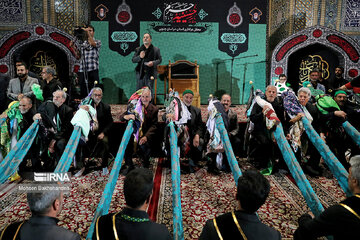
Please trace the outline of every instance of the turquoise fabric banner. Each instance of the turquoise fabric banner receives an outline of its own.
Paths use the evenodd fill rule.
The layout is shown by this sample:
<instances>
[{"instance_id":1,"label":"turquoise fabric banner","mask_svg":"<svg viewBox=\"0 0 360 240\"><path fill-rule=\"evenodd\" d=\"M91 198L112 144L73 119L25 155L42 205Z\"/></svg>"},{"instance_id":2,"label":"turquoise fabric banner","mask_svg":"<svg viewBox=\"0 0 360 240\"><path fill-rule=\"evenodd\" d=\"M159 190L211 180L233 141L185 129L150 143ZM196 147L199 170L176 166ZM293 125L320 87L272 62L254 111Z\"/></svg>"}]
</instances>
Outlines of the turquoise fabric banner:
<instances>
[{"instance_id":1,"label":"turquoise fabric banner","mask_svg":"<svg viewBox=\"0 0 360 240\"><path fill-rule=\"evenodd\" d=\"M339 184L346 194L347 196L351 196L352 194L348 187L348 173L346 170L336 157L325 143L311 125L309 121L306 117L302 117L302 121L306 132L310 140L316 148L333 174L336 178L338 180Z\"/></svg>"},{"instance_id":2,"label":"turquoise fabric banner","mask_svg":"<svg viewBox=\"0 0 360 240\"><path fill-rule=\"evenodd\" d=\"M274 132L274 136L283 156L284 159L295 181L307 203L307 204L315 216L319 216L324 209L317 196L311 186L305 175L296 158L290 146L285 137L283 129L281 123L276 127L276 129Z\"/></svg>"},{"instance_id":3,"label":"turquoise fabric banner","mask_svg":"<svg viewBox=\"0 0 360 240\"><path fill-rule=\"evenodd\" d=\"M181 203L180 180L180 168L178 150L177 143L178 141L176 132L174 127L174 123L170 122L168 125L170 128L170 138L171 160L171 170L172 188L173 218L173 225L174 227L173 232L173 236L175 240L183 240L184 238L183 226L182 213Z\"/></svg>"},{"instance_id":4,"label":"turquoise fabric banner","mask_svg":"<svg viewBox=\"0 0 360 240\"><path fill-rule=\"evenodd\" d=\"M120 145L108 180L97 208L95 212L94 217L90 226L86 239L91 240L94 232L95 225L97 220L100 216L108 214L114 189L116 185L124 156L126 148L130 139L131 135L133 132L133 120L130 120L125 131Z\"/></svg>"},{"instance_id":5,"label":"turquoise fabric banner","mask_svg":"<svg viewBox=\"0 0 360 240\"><path fill-rule=\"evenodd\" d=\"M344 128L347 134L353 139L356 144L360 147L360 133L347 121L345 121L342 125Z\"/></svg>"},{"instance_id":6,"label":"turquoise fabric banner","mask_svg":"<svg viewBox=\"0 0 360 240\"><path fill-rule=\"evenodd\" d=\"M58 164L54 171L56 173L63 173L68 172L69 169L76 152L77 148L81 135L81 129L79 126L75 126L71 136L61 157Z\"/></svg>"},{"instance_id":7,"label":"turquoise fabric banner","mask_svg":"<svg viewBox=\"0 0 360 240\"><path fill-rule=\"evenodd\" d=\"M221 136L221 140L224 146L226 155L229 162L230 167L233 174L236 185L237 185L238 180L242 173L240 169L232 148L228 133L224 125L224 123L220 113L219 113L217 114L216 115L216 126L219 131Z\"/></svg>"},{"instance_id":8,"label":"turquoise fabric banner","mask_svg":"<svg viewBox=\"0 0 360 240\"><path fill-rule=\"evenodd\" d=\"M37 120L33 122L33 123L19 140L15 146L7 155L0 164L0 183L4 183L11 175L13 175L18 168L31 146L37 134L39 128L39 124L38 120Z\"/></svg>"}]
</instances>

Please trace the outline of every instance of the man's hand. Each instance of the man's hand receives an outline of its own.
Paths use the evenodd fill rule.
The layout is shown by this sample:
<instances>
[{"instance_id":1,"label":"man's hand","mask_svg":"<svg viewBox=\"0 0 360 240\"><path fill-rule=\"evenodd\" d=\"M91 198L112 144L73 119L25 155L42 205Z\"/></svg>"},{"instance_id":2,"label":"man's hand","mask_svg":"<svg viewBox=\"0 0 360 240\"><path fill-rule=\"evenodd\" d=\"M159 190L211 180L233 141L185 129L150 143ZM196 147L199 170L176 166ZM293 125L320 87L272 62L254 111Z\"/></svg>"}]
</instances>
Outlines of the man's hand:
<instances>
[{"instance_id":1,"label":"man's hand","mask_svg":"<svg viewBox=\"0 0 360 240\"><path fill-rule=\"evenodd\" d=\"M22 94L22 93L18 95L17 98L19 101L23 98L24 94Z\"/></svg>"},{"instance_id":2,"label":"man's hand","mask_svg":"<svg viewBox=\"0 0 360 240\"><path fill-rule=\"evenodd\" d=\"M139 56L141 57L139 58L144 58L145 56L145 51L141 51Z\"/></svg>"},{"instance_id":3,"label":"man's hand","mask_svg":"<svg viewBox=\"0 0 360 240\"><path fill-rule=\"evenodd\" d=\"M33 118L34 122L36 120L41 120L42 118L41 119L41 115L42 114L38 113L34 115Z\"/></svg>"},{"instance_id":4,"label":"man's hand","mask_svg":"<svg viewBox=\"0 0 360 240\"><path fill-rule=\"evenodd\" d=\"M269 107L270 106L264 105L262 112L264 113Z\"/></svg>"},{"instance_id":5,"label":"man's hand","mask_svg":"<svg viewBox=\"0 0 360 240\"><path fill-rule=\"evenodd\" d=\"M169 121L175 121L175 117L174 114L170 113L166 115L166 119Z\"/></svg>"},{"instance_id":6,"label":"man's hand","mask_svg":"<svg viewBox=\"0 0 360 240\"><path fill-rule=\"evenodd\" d=\"M149 61L147 64L148 67L152 67L153 65L153 61Z\"/></svg>"},{"instance_id":7,"label":"man's hand","mask_svg":"<svg viewBox=\"0 0 360 240\"><path fill-rule=\"evenodd\" d=\"M347 115L344 111L335 111L334 114L335 116L344 118L345 119Z\"/></svg>"},{"instance_id":8,"label":"man's hand","mask_svg":"<svg viewBox=\"0 0 360 240\"><path fill-rule=\"evenodd\" d=\"M147 141L147 137L145 136L143 137L139 140L139 145L142 145L146 143Z\"/></svg>"},{"instance_id":9,"label":"man's hand","mask_svg":"<svg viewBox=\"0 0 360 240\"><path fill-rule=\"evenodd\" d=\"M100 133L97 138L100 140L102 140L104 137L105 136L104 133Z\"/></svg>"},{"instance_id":10,"label":"man's hand","mask_svg":"<svg viewBox=\"0 0 360 240\"><path fill-rule=\"evenodd\" d=\"M199 146L199 142L200 138L198 134L197 133L194 137L193 141L193 145L194 147L198 147Z\"/></svg>"},{"instance_id":11,"label":"man's hand","mask_svg":"<svg viewBox=\"0 0 360 240\"><path fill-rule=\"evenodd\" d=\"M324 133L320 133L320 136L322 140L326 143L326 137Z\"/></svg>"},{"instance_id":12,"label":"man's hand","mask_svg":"<svg viewBox=\"0 0 360 240\"><path fill-rule=\"evenodd\" d=\"M135 120L135 115L131 114L127 115L125 115L124 118L126 120L131 120L129 119Z\"/></svg>"},{"instance_id":13,"label":"man's hand","mask_svg":"<svg viewBox=\"0 0 360 240\"><path fill-rule=\"evenodd\" d=\"M48 149L50 153L54 153L55 151L55 146L56 140L52 139L49 145Z\"/></svg>"},{"instance_id":14,"label":"man's hand","mask_svg":"<svg viewBox=\"0 0 360 240\"><path fill-rule=\"evenodd\" d=\"M286 137L287 140L291 140L292 138L290 134L287 134Z\"/></svg>"},{"instance_id":15,"label":"man's hand","mask_svg":"<svg viewBox=\"0 0 360 240\"><path fill-rule=\"evenodd\" d=\"M85 105L81 105L80 108L84 110L89 111L89 106Z\"/></svg>"}]
</instances>

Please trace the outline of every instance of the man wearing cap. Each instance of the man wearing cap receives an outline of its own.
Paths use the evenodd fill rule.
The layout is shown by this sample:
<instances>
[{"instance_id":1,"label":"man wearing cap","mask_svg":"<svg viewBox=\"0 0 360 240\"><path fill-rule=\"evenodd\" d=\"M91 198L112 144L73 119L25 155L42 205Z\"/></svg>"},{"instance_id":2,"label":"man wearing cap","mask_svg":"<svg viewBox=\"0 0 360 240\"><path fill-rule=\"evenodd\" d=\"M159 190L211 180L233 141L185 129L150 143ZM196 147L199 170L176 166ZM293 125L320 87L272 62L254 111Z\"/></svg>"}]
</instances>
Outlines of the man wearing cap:
<instances>
[{"instance_id":1,"label":"man wearing cap","mask_svg":"<svg viewBox=\"0 0 360 240\"><path fill-rule=\"evenodd\" d=\"M183 153L184 156L189 158L189 168L190 172L194 172L194 168L197 162L201 159L202 155L202 146L204 141L203 138L204 131L203 128L203 124L201 114L201 110L198 108L191 105L193 101L194 94L192 90L188 89L183 92L182 96L182 100L188 109L191 115L191 117L185 125L189 135L189 141Z\"/></svg>"}]
</instances>

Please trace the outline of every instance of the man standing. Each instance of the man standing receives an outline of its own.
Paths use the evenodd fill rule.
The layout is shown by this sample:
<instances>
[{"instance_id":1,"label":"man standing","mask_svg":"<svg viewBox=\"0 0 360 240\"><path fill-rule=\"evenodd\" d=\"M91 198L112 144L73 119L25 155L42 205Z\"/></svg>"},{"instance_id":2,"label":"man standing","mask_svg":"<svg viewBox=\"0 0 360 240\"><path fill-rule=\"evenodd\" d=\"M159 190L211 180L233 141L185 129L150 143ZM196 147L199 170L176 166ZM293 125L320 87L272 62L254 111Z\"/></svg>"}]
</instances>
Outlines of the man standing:
<instances>
[{"instance_id":1,"label":"man standing","mask_svg":"<svg viewBox=\"0 0 360 240\"><path fill-rule=\"evenodd\" d=\"M80 52L81 56L79 69L78 74L79 81L81 94L81 98L85 98L89 94L90 90L94 87L94 83L95 81L99 82L99 54L101 46L101 41L94 38L94 34L95 30L93 26L89 25L83 29L87 32L87 38L80 46Z\"/></svg>"},{"instance_id":2,"label":"man standing","mask_svg":"<svg viewBox=\"0 0 360 240\"><path fill-rule=\"evenodd\" d=\"M317 70L315 69L311 71L309 77L310 78L310 82L313 88L316 89L323 91L325 93L326 91L325 86L319 83L321 82L319 82L320 76L320 72Z\"/></svg>"},{"instance_id":3,"label":"man standing","mask_svg":"<svg viewBox=\"0 0 360 240\"><path fill-rule=\"evenodd\" d=\"M252 110L250 117L251 121L254 125L251 135L249 150L249 157L254 160L255 167L260 169L265 168L269 166L269 158L273 164L276 159L280 159L281 157L278 147L275 143L275 139L272 135L273 129L268 130L266 124L264 115L272 110L267 106L265 104L264 108L255 103ZM266 88L265 95L265 100L272 105L278 118L283 125L285 133L287 128L284 113L285 113L283 108L277 97L277 90L275 86L270 85Z\"/></svg>"},{"instance_id":4,"label":"man standing","mask_svg":"<svg viewBox=\"0 0 360 240\"><path fill-rule=\"evenodd\" d=\"M238 203L238 210L223 214L213 219L207 221L198 240L237 239L251 239L274 240L280 240L281 236L279 232L262 223L256 213L256 212L265 202L270 191L270 185L267 179L261 173L251 170L249 170L244 172L242 176L238 180L236 199Z\"/></svg>"},{"instance_id":5,"label":"man standing","mask_svg":"<svg viewBox=\"0 0 360 240\"><path fill-rule=\"evenodd\" d=\"M63 194L60 190L56 190L60 185L56 183L46 183L46 185L55 190L45 190L37 192L27 192L27 198L28 204L32 214L31 219L20 222L14 223L5 227L1 234L2 239L12 239L31 240L35 239L40 240L45 240L49 239L56 240L80 240L81 238L78 234L64 228L57 226L58 219L57 218L62 210L63 202Z\"/></svg>"},{"instance_id":6,"label":"man standing","mask_svg":"<svg viewBox=\"0 0 360 240\"><path fill-rule=\"evenodd\" d=\"M16 69L18 78L11 79L7 90L7 94L8 98L12 101L16 100L20 100L23 96L31 97L34 95L32 90L31 87L33 84L38 84L38 80L34 78L28 76L28 69L25 63L21 63L23 64L18 65Z\"/></svg>"},{"instance_id":7,"label":"man standing","mask_svg":"<svg viewBox=\"0 0 360 240\"><path fill-rule=\"evenodd\" d=\"M331 90L329 89L333 90L337 89L344 85L348 83L348 81L343 78L343 74L344 70L343 67L339 66L335 68L335 76L331 79L328 82L327 91Z\"/></svg>"},{"instance_id":8,"label":"man standing","mask_svg":"<svg viewBox=\"0 0 360 240\"><path fill-rule=\"evenodd\" d=\"M54 78L56 74L55 69L51 67L47 67L47 66L43 68L41 74L42 80L40 80L40 85L43 92L43 95L44 101L51 100L52 100L53 94L56 90L60 90L62 89L62 85L60 81Z\"/></svg>"},{"instance_id":9,"label":"man standing","mask_svg":"<svg viewBox=\"0 0 360 240\"><path fill-rule=\"evenodd\" d=\"M317 217L313 218L308 214L303 215L298 219L299 226L294 235L294 240L306 240L317 239L321 236L333 236L334 240L347 239L358 239L360 234L360 160L360 156L358 155L350 159L350 164L351 166L349 170L348 181L349 190L353 193L353 196L347 198L341 202L328 208Z\"/></svg>"},{"instance_id":10,"label":"man standing","mask_svg":"<svg viewBox=\"0 0 360 240\"><path fill-rule=\"evenodd\" d=\"M86 157L90 157L91 152L96 152L94 153L101 157L102 161L103 174L105 175L108 174L108 168L109 144L108 135L113 123L113 119L111 114L111 110L110 106L102 101L103 93L101 88L95 86L92 91L91 99L89 103L96 111L96 117L98 124L97 129L93 132L89 134L85 153ZM88 111L90 107L83 105L80 107Z\"/></svg>"},{"instance_id":11,"label":"man standing","mask_svg":"<svg viewBox=\"0 0 360 240\"><path fill-rule=\"evenodd\" d=\"M145 33L143 37L143 45L137 48L133 57L132 60L133 63L138 63L135 69L136 73L136 77L137 81L136 90L140 89L145 86L149 87L153 94L153 89L154 81L157 77L157 65L161 63L162 59L159 48L152 45L152 38L149 33Z\"/></svg>"},{"instance_id":12,"label":"man standing","mask_svg":"<svg viewBox=\"0 0 360 240\"><path fill-rule=\"evenodd\" d=\"M142 93L140 99L142 105L143 119L140 123L140 127L139 132L137 143L138 153L143 163L144 167L149 167L150 161L149 163L151 151L150 145L153 143L157 128L158 116L158 108L151 103L151 92L149 88L145 88ZM123 174L125 175L134 168L132 157L134 149L135 140L133 134L125 151L125 160L126 166L124 166ZM129 121L130 119L135 120L135 114L126 113L121 117L122 121Z\"/></svg>"},{"instance_id":13,"label":"man standing","mask_svg":"<svg viewBox=\"0 0 360 240\"><path fill-rule=\"evenodd\" d=\"M34 119L42 119L42 120L47 131L44 131L48 134L43 137L43 146L48 149L42 149L43 157L48 160L45 162L46 166L49 170L53 170L53 167L55 167L55 162L47 158L48 152L51 154L55 153L56 160L58 161L65 149L67 141L72 133L73 129L73 125L71 124L71 120L73 116L73 110L68 106L64 103L66 99L66 93L62 90L58 90L53 93L53 102L45 102L39 107L38 112L34 117Z\"/></svg>"},{"instance_id":14,"label":"man standing","mask_svg":"<svg viewBox=\"0 0 360 240\"><path fill-rule=\"evenodd\" d=\"M92 237L93 240L126 239L159 240L170 240L172 239L168 230L165 226L151 221L146 211L149 205L152 194L153 184L153 175L151 171L147 169L139 168L130 172L126 177L124 181L124 194L126 203L126 207L120 212L112 213L102 216L97 219L94 233Z\"/></svg>"}]
</instances>

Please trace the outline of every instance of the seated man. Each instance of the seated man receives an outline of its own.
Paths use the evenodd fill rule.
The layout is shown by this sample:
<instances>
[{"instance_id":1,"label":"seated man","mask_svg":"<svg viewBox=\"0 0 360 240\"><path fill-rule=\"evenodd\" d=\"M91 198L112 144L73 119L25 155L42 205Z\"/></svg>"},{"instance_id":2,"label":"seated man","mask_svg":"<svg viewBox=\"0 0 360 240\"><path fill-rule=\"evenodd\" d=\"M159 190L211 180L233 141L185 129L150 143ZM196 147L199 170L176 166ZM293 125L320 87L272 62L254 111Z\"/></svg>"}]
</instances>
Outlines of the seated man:
<instances>
[{"instance_id":1,"label":"seated man","mask_svg":"<svg viewBox=\"0 0 360 240\"><path fill-rule=\"evenodd\" d=\"M62 90L58 90L53 93L53 101L44 102L39 108L37 114L35 114L34 119L42 119L43 125L45 128L40 136L42 140L42 160L45 161L45 168L49 168L46 170L54 170L55 166L55 162L51 159L48 158L48 155L55 154L56 161L58 161L65 149L67 143L72 133L73 129L73 125L71 124L71 120L73 116L73 111L70 107L65 104L66 97L66 93Z\"/></svg>"},{"instance_id":2,"label":"seated man","mask_svg":"<svg viewBox=\"0 0 360 240\"><path fill-rule=\"evenodd\" d=\"M126 177L124 181L124 194L126 203L126 207L121 212L111 213L98 218L93 236L93 240L105 239L103 240L116 239L130 239L153 240L172 239L168 230L164 225L158 224L151 221L146 211L150 202L153 186L153 175L150 170L142 168L138 168L131 171Z\"/></svg>"},{"instance_id":3,"label":"seated man","mask_svg":"<svg viewBox=\"0 0 360 240\"><path fill-rule=\"evenodd\" d=\"M139 133L137 145L139 151L138 152L139 156L142 160L144 167L149 167L151 150L150 146L153 142L156 133L158 120L158 108L151 103L151 91L149 88L145 88L142 92L140 100L142 104L143 112L144 113L143 120ZM132 169L134 168L132 157L134 149L134 135L132 134L125 152L125 162L126 166L124 166L123 173L124 175ZM129 121L130 119L135 120L135 115L125 112L121 117L122 122L123 120Z\"/></svg>"},{"instance_id":4,"label":"seated man","mask_svg":"<svg viewBox=\"0 0 360 240\"><path fill-rule=\"evenodd\" d=\"M113 123L110 106L102 101L103 93L101 88L96 87L91 90L92 93L89 102L84 102L84 104L88 104L92 106L96 110L97 128L93 131L89 133L88 140L86 143L87 146L84 149L84 157L87 158L91 157L91 153L94 153L94 155L101 157L102 161L103 174L105 175L108 174L108 162L109 152L108 135ZM85 105L79 106L89 112L89 107Z\"/></svg>"},{"instance_id":5,"label":"seated man","mask_svg":"<svg viewBox=\"0 0 360 240\"><path fill-rule=\"evenodd\" d=\"M43 68L41 74L42 79L40 81L40 85L43 92L43 95L44 101L51 100L52 100L53 94L56 90L60 90L62 89L62 85L60 81L54 78L56 74L56 72L54 68L46 66L46 67Z\"/></svg>"},{"instance_id":6,"label":"seated man","mask_svg":"<svg viewBox=\"0 0 360 240\"><path fill-rule=\"evenodd\" d=\"M52 239L55 240L79 240L81 239L79 235L64 228L57 226L58 219L56 218L61 212L63 204L63 193L59 190L46 190L38 192L27 192L27 198L28 204L32 214L31 219L11 224L4 228L3 232L1 233L2 239L10 239L33 240L31 239L44 240ZM57 187L58 183L47 183L46 186L53 185L53 187Z\"/></svg>"},{"instance_id":7,"label":"seated man","mask_svg":"<svg viewBox=\"0 0 360 240\"><path fill-rule=\"evenodd\" d=\"M298 219L299 226L294 235L294 240L306 240L317 239L321 236L333 236L334 240L347 239L358 239L360 235L360 160L360 156L358 155L355 157L351 158L350 163L351 166L349 170L348 181L349 188L354 195L346 199L340 203L332 206L328 208L317 217L313 218L308 214L303 215Z\"/></svg>"},{"instance_id":8,"label":"seated man","mask_svg":"<svg viewBox=\"0 0 360 240\"><path fill-rule=\"evenodd\" d=\"M11 101L15 100L19 100L24 96L31 97L34 95L32 90L31 88L33 84L38 84L38 80L34 78L28 76L28 71L29 71L25 63L16 66L17 74L18 77L10 80L7 91L7 95L8 97Z\"/></svg>"},{"instance_id":9,"label":"seated man","mask_svg":"<svg viewBox=\"0 0 360 240\"><path fill-rule=\"evenodd\" d=\"M264 240L277 239L281 239L281 236L279 232L262 223L256 213L256 212L265 202L270 191L270 185L267 179L261 173L251 170L247 170L238 180L236 199L238 202L239 210L226 213L206 222L206 223L198 240L225 239L260 239Z\"/></svg>"},{"instance_id":10,"label":"seated man","mask_svg":"<svg viewBox=\"0 0 360 240\"><path fill-rule=\"evenodd\" d=\"M276 144L274 137L272 136L273 128L269 130L267 128L265 119L264 114L270 110L266 105L264 108L260 107L257 103L255 103L251 112L250 119L254 126L251 134L249 150L249 156L253 161L254 165L259 169L266 168L275 163L275 159L282 159L278 146ZM284 109L277 97L277 91L275 86L270 85L266 88L265 95L265 100L272 105L278 118L283 125L285 134L287 132L287 127L285 119L285 114ZM286 168L283 162L281 162L282 167Z\"/></svg>"}]
</instances>

